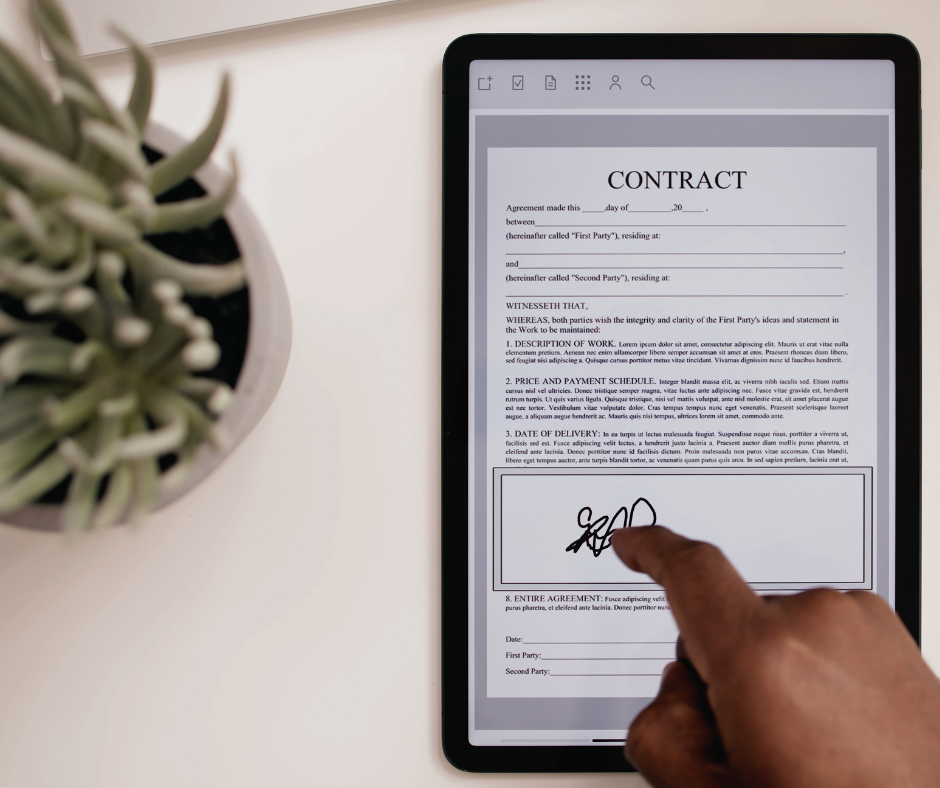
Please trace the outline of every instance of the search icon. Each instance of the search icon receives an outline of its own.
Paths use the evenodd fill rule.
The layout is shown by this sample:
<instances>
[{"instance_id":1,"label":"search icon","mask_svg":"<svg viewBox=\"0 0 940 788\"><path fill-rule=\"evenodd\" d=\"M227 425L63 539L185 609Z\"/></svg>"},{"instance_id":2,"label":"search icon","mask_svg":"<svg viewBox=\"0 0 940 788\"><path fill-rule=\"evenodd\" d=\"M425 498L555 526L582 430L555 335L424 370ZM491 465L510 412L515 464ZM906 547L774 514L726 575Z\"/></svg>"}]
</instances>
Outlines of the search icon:
<instances>
[{"instance_id":1,"label":"search icon","mask_svg":"<svg viewBox=\"0 0 940 788\"><path fill-rule=\"evenodd\" d=\"M641 77L641 85L650 87L655 90L655 88L652 84L651 78L648 74Z\"/></svg>"}]
</instances>

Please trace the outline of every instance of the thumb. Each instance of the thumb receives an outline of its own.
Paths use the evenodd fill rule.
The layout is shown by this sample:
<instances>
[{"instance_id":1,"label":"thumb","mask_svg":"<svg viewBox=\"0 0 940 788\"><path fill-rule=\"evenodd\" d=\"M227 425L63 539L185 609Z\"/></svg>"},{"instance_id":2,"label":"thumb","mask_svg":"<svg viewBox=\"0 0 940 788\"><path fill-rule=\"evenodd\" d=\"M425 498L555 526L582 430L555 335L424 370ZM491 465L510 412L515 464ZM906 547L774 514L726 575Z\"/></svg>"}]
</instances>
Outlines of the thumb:
<instances>
[{"instance_id":1,"label":"thumb","mask_svg":"<svg viewBox=\"0 0 940 788\"><path fill-rule=\"evenodd\" d=\"M724 751L707 698L705 686L692 667L684 662L674 662L666 667L657 698L639 714L630 727L625 752L628 759L655 788L730 788L737 783L727 765Z\"/></svg>"}]
</instances>

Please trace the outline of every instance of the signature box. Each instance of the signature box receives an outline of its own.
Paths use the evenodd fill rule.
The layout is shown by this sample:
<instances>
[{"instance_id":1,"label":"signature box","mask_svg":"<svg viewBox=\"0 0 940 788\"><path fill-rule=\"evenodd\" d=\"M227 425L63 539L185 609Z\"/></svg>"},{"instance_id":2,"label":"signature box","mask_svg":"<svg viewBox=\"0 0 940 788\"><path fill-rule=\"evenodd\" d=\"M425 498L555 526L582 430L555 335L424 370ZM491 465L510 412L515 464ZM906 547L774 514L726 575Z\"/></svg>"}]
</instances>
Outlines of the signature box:
<instances>
[{"instance_id":1,"label":"signature box","mask_svg":"<svg viewBox=\"0 0 940 788\"><path fill-rule=\"evenodd\" d=\"M864 467L788 469L698 468L621 469L495 468L493 482L493 590L621 590L649 588L653 584L647 576L632 572L619 561L604 536L612 519L614 527L625 527L632 509L634 525L649 525L653 520L687 536L718 544L747 581L759 590L792 590L823 585L847 589L871 589L872 556L872 468ZM632 507L640 498L650 503Z\"/></svg>"}]
</instances>

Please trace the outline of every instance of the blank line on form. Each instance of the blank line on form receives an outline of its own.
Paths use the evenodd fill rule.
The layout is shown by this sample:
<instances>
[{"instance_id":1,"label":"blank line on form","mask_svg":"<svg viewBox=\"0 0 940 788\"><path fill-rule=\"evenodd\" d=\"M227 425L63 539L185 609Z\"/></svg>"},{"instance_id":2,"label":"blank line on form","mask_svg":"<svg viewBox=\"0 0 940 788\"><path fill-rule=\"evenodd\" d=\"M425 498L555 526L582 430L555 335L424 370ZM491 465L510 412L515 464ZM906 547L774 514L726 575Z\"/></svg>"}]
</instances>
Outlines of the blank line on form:
<instances>
[{"instance_id":1,"label":"blank line on form","mask_svg":"<svg viewBox=\"0 0 940 788\"><path fill-rule=\"evenodd\" d=\"M766 227L795 228L839 228L848 226L844 224L714 224L710 223L664 224L592 224L537 224L531 226L553 228L578 227L659 227L671 228L676 227Z\"/></svg>"}]
</instances>

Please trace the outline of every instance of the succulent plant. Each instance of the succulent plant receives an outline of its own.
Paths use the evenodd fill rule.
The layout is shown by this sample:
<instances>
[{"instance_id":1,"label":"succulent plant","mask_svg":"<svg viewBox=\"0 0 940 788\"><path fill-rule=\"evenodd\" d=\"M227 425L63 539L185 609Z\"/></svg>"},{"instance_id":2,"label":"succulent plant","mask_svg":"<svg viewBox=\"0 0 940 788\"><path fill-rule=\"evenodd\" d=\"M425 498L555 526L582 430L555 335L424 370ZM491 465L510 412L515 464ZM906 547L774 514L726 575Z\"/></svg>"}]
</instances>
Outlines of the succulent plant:
<instances>
[{"instance_id":1,"label":"succulent plant","mask_svg":"<svg viewBox=\"0 0 940 788\"><path fill-rule=\"evenodd\" d=\"M204 226L218 218L237 187L234 160L230 180L218 193L174 203L158 203L156 199L187 179L211 155L226 117L229 84L225 78L207 128L182 150L150 164L142 151L142 136L151 104L153 73L149 52L121 32L133 56L136 78L126 107L116 107L98 88L78 52L66 18L54 0L36 0L34 7L38 28L55 57L56 85L48 86L29 64L0 40L0 306L0 513L19 509L69 479L62 524L70 532L141 518L152 507L160 488L177 485L187 476L200 445L225 442L215 420L233 398L229 386L200 374L216 366L220 353L210 322L194 314L185 296L220 296L245 287L243 264L197 265L176 260L147 241L149 235ZM161 473L158 457L174 454L177 462Z\"/></svg>"}]
</instances>

